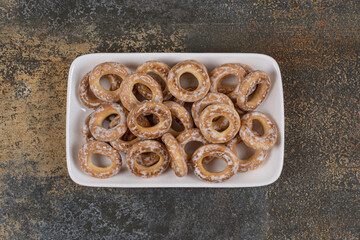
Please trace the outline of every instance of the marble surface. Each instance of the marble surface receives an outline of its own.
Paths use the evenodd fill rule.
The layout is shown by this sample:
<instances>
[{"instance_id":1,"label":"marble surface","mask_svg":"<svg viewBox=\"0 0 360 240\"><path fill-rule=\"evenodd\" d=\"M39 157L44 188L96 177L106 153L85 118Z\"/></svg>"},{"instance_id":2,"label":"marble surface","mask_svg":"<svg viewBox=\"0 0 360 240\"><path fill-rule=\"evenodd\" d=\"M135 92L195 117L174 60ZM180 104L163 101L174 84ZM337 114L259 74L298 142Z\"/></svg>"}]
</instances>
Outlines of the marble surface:
<instances>
[{"instance_id":1,"label":"marble surface","mask_svg":"<svg viewBox=\"0 0 360 240\"><path fill-rule=\"evenodd\" d=\"M360 233L360 142L360 70L360 2L356 1L217 1L211 4L206 1L76 1L6 1L0 1L0 127L0 238L7 239L267 239L359 239ZM283 173L278 181L266 187L239 189L111 189L82 187L73 183L67 173L65 150L65 128L67 77L70 64L78 55L97 52L252 52L268 54L277 60L282 71L285 103L286 133L285 159Z\"/></svg>"}]
</instances>

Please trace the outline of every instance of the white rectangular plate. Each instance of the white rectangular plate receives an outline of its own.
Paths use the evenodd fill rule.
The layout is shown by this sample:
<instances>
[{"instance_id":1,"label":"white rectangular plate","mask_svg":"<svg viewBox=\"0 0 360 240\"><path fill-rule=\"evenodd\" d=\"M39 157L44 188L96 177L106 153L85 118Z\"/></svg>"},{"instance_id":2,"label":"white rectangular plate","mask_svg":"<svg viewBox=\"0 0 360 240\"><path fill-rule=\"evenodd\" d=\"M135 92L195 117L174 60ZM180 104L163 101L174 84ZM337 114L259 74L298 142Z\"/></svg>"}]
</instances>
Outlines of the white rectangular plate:
<instances>
[{"instance_id":1,"label":"white rectangular plate","mask_svg":"<svg viewBox=\"0 0 360 240\"><path fill-rule=\"evenodd\" d=\"M284 147L284 115L282 82L280 70L276 61L267 55L259 54L235 53L100 53L80 56L74 60L70 68L68 81L67 102L66 137L67 165L71 179L78 184L86 186L99 187L122 187L131 188L140 187L144 188L175 187L215 187L227 188L250 187L262 186L270 184L277 180L281 173L283 165ZM172 66L177 63L188 59L193 59L202 63L208 68L209 72L217 66L226 63L243 63L251 66L258 70L263 70L269 74L272 84L270 92L267 98L257 110L263 112L276 122L279 132L279 137L275 146L271 149L268 157L262 165L255 170L244 173L238 173L230 179L222 183L210 183L199 180L191 171L187 176L181 178L177 177L171 169L165 173L157 177L148 179L139 178L129 172L123 161L123 165L119 174L113 177L106 179L99 179L91 177L83 173L78 162L78 151L85 142L80 131L86 117L92 110L84 107L81 103L78 96L78 86L81 78L95 66L100 63L109 61L118 62L127 66L134 72L135 68L146 61L155 60L162 61Z\"/></svg>"}]
</instances>

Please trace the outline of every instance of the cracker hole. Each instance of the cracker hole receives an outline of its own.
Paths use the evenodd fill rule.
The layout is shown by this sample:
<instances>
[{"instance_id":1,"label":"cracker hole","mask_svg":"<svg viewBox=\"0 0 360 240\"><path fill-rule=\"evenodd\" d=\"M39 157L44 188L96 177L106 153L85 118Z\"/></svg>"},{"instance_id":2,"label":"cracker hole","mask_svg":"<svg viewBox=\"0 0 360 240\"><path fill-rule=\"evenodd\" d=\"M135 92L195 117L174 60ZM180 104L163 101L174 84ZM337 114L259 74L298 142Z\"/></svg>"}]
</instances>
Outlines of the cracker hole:
<instances>
[{"instance_id":1,"label":"cracker hole","mask_svg":"<svg viewBox=\"0 0 360 240\"><path fill-rule=\"evenodd\" d=\"M203 160L203 166L208 172L217 173L215 172L220 172L226 169L227 165L225 161L220 158L216 157L213 157L213 160L209 160L209 157L208 157ZM207 164L204 163L207 162Z\"/></svg>"},{"instance_id":2,"label":"cracker hole","mask_svg":"<svg viewBox=\"0 0 360 240\"><path fill-rule=\"evenodd\" d=\"M197 149L203 145L205 145L201 142L197 141L192 141L188 142L184 147L184 151L189 155L192 155L196 150Z\"/></svg>"},{"instance_id":3,"label":"cracker hole","mask_svg":"<svg viewBox=\"0 0 360 240\"><path fill-rule=\"evenodd\" d=\"M152 114L150 115L142 115L138 116L136 120L137 124L138 124L143 127L150 127L150 125L149 125L152 121L153 116Z\"/></svg>"},{"instance_id":4,"label":"cracker hole","mask_svg":"<svg viewBox=\"0 0 360 240\"><path fill-rule=\"evenodd\" d=\"M120 139L124 141L131 141L135 139L136 137L128 128L124 134Z\"/></svg>"},{"instance_id":5,"label":"cracker hole","mask_svg":"<svg viewBox=\"0 0 360 240\"><path fill-rule=\"evenodd\" d=\"M231 86L235 87L236 86L238 82L236 76L234 75L228 75L224 77L220 82L220 86Z\"/></svg>"},{"instance_id":6,"label":"cracker hole","mask_svg":"<svg viewBox=\"0 0 360 240\"><path fill-rule=\"evenodd\" d=\"M228 128L230 124L228 120L224 117L217 117L213 119L212 120L212 125L214 129L215 130L220 133L224 131Z\"/></svg>"},{"instance_id":7,"label":"cracker hole","mask_svg":"<svg viewBox=\"0 0 360 240\"><path fill-rule=\"evenodd\" d=\"M142 102L143 101L152 99L152 91L145 85L141 83L136 83L133 88L133 90L132 90L134 95L138 101ZM144 89L144 92L146 92L149 94L147 95L139 93L139 91L137 90L140 85L142 86L140 87Z\"/></svg>"},{"instance_id":8,"label":"cracker hole","mask_svg":"<svg viewBox=\"0 0 360 240\"><path fill-rule=\"evenodd\" d=\"M108 116L102 123L102 127L108 129L111 121L118 115L116 114L112 114Z\"/></svg>"},{"instance_id":9,"label":"cracker hole","mask_svg":"<svg viewBox=\"0 0 360 240\"><path fill-rule=\"evenodd\" d=\"M175 130L177 132L181 132L185 130L185 128L181 121L177 118L173 116L172 115L172 120L171 129Z\"/></svg>"},{"instance_id":10,"label":"cracker hole","mask_svg":"<svg viewBox=\"0 0 360 240\"><path fill-rule=\"evenodd\" d=\"M90 158L93 165L100 168L106 168L110 166L111 166L111 160L107 157L104 155L95 153L93 154L92 154Z\"/></svg>"},{"instance_id":11,"label":"cracker hole","mask_svg":"<svg viewBox=\"0 0 360 240\"><path fill-rule=\"evenodd\" d=\"M250 158L255 152L255 150L246 146L242 140L241 142L236 145L236 149L238 158L242 160L246 160Z\"/></svg>"},{"instance_id":12,"label":"cracker hole","mask_svg":"<svg viewBox=\"0 0 360 240\"><path fill-rule=\"evenodd\" d=\"M191 110L193 103L194 102L186 102L184 103L184 107L191 115Z\"/></svg>"},{"instance_id":13,"label":"cracker hole","mask_svg":"<svg viewBox=\"0 0 360 240\"><path fill-rule=\"evenodd\" d=\"M154 165L158 162L160 158L159 157L156 153L152 152L144 152L140 154L139 154L136 159L137 163L145 167L150 167Z\"/></svg>"},{"instance_id":14,"label":"cracker hole","mask_svg":"<svg viewBox=\"0 0 360 240\"><path fill-rule=\"evenodd\" d=\"M110 82L107 77L109 75L106 75L102 77L101 78L99 82L100 86L105 89L108 90L110 90Z\"/></svg>"},{"instance_id":15,"label":"cracker hole","mask_svg":"<svg viewBox=\"0 0 360 240\"><path fill-rule=\"evenodd\" d=\"M256 119L255 118L252 122L252 131L258 134L258 136L263 136L264 134L264 129L260 121Z\"/></svg>"},{"instance_id":16,"label":"cracker hole","mask_svg":"<svg viewBox=\"0 0 360 240\"><path fill-rule=\"evenodd\" d=\"M255 87L254 91L248 96L248 100L246 101L251 101L259 90L260 86L259 88L259 84L258 83Z\"/></svg>"},{"instance_id":17,"label":"cracker hole","mask_svg":"<svg viewBox=\"0 0 360 240\"><path fill-rule=\"evenodd\" d=\"M190 87L196 89L198 85L198 81L196 77L193 74L189 73L185 73L181 75L179 80L181 88L186 89Z\"/></svg>"},{"instance_id":18,"label":"cracker hole","mask_svg":"<svg viewBox=\"0 0 360 240\"><path fill-rule=\"evenodd\" d=\"M137 121L140 126L147 127L151 127L157 125L159 122L158 117L154 114L143 114L142 117L145 117L148 121L150 124L150 126L142 126L144 125L140 123L139 119L137 119Z\"/></svg>"}]
</instances>

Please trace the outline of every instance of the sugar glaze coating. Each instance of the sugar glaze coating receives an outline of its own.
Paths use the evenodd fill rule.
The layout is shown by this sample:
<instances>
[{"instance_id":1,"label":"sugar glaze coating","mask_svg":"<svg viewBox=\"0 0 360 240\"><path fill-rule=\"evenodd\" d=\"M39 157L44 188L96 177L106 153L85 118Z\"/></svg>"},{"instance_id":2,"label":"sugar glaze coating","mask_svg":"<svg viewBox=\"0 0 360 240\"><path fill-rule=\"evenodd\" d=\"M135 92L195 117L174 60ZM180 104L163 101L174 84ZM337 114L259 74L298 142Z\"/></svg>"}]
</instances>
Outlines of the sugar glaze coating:
<instances>
[{"instance_id":1,"label":"sugar glaze coating","mask_svg":"<svg viewBox=\"0 0 360 240\"><path fill-rule=\"evenodd\" d=\"M250 112L246 114L241 118L242 125L240 131L240 135L245 144L250 147L254 149L261 150L268 150L274 146L277 140L277 128L275 124L263 113L259 112ZM253 122L255 119L260 122L265 133L261 136L256 132L252 130Z\"/></svg>"},{"instance_id":2,"label":"sugar glaze coating","mask_svg":"<svg viewBox=\"0 0 360 240\"><path fill-rule=\"evenodd\" d=\"M267 150L255 150L255 153L247 159L239 159L239 172L246 172L250 170L253 170L259 167L265 160L267 158L268 152ZM237 136L225 144L225 146L232 150L236 155L238 153L237 152L236 148L237 144L241 143L242 141L241 137L238 134Z\"/></svg>"},{"instance_id":3,"label":"sugar glaze coating","mask_svg":"<svg viewBox=\"0 0 360 240\"><path fill-rule=\"evenodd\" d=\"M232 107L234 107L234 105L230 98L224 94L220 93L209 93L203 98L195 102L194 103L191 108L191 111L194 122L197 127L200 125L199 120L200 115L205 108L210 105L215 104L226 104ZM217 129L221 128L221 125L224 124L226 125L227 123L226 119L223 118L222 120L217 120L214 124L218 125Z\"/></svg>"},{"instance_id":4,"label":"sugar glaze coating","mask_svg":"<svg viewBox=\"0 0 360 240\"><path fill-rule=\"evenodd\" d=\"M109 90L107 90L100 85L100 79L104 76L111 74L115 75L119 77L124 80L131 72L129 68L126 67L126 66L116 62L106 62L98 65L94 67L92 71L90 72L89 81L91 91L93 92L96 97L104 101L109 102L116 102L120 100L120 96L119 95L121 91L121 89L119 88L113 91Z\"/></svg>"},{"instance_id":5,"label":"sugar glaze coating","mask_svg":"<svg viewBox=\"0 0 360 240\"><path fill-rule=\"evenodd\" d=\"M137 143L132 146L126 154L126 163L130 171L135 175L139 177L146 178L155 177L165 172L168 167L170 163L168 152L164 144L154 140L145 140ZM155 153L160 157L157 163L151 166L143 166L137 162L138 156L143 153L148 153L150 152Z\"/></svg>"},{"instance_id":6,"label":"sugar glaze coating","mask_svg":"<svg viewBox=\"0 0 360 240\"><path fill-rule=\"evenodd\" d=\"M125 110L120 104L114 103L105 103L98 107L92 115L90 119L89 124L90 131L92 135L96 140L101 141L112 141L117 139L121 137L125 133L127 129L126 124L126 117ZM103 128L102 124L105 119L112 114L117 114L120 118L119 123L115 126L109 129Z\"/></svg>"},{"instance_id":7,"label":"sugar glaze coating","mask_svg":"<svg viewBox=\"0 0 360 240\"><path fill-rule=\"evenodd\" d=\"M169 90L173 96L180 100L187 102L193 102L199 100L205 96L208 92L210 88L210 79L206 67L202 64L194 60L186 60L188 61L181 62L172 67L168 75L167 81L167 85ZM198 81L198 85L196 89L192 91L187 90L181 87L180 82L180 76L185 73L189 73L195 76Z\"/></svg>"},{"instance_id":8,"label":"sugar glaze coating","mask_svg":"<svg viewBox=\"0 0 360 240\"><path fill-rule=\"evenodd\" d=\"M101 104L106 102L98 98L91 96L91 91L89 81L90 72L89 72L82 78L80 82L78 91L79 97L84 106L95 109L96 108ZM109 75L102 76L102 78L106 78L110 83L110 91L114 91L118 89L120 86L121 81L119 79L116 75L109 74Z\"/></svg>"},{"instance_id":9,"label":"sugar glaze coating","mask_svg":"<svg viewBox=\"0 0 360 240\"><path fill-rule=\"evenodd\" d=\"M84 172L89 175L93 177L100 178L107 178L115 175L119 173L122 164L122 160L120 154L108 144L103 142L96 141L95 139L84 144L81 148L78 154L78 159L81 167ZM91 160L91 155L95 153L104 155L111 160L111 165L104 168L95 166Z\"/></svg>"},{"instance_id":10,"label":"sugar glaze coating","mask_svg":"<svg viewBox=\"0 0 360 240\"><path fill-rule=\"evenodd\" d=\"M157 75L163 80L165 84L164 88L162 88L163 94L163 99L165 100L169 100L172 96L167 87L166 82L167 77L170 70L170 67L166 64L162 62L158 61L148 61L144 63L137 67L136 72L140 73L144 73L147 74L152 73ZM144 97L149 100L152 98L152 94L150 89L144 85L137 85L137 91ZM157 81L159 80L157 79L153 79ZM158 82L160 86L161 86L160 82Z\"/></svg>"},{"instance_id":11,"label":"sugar glaze coating","mask_svg":"<svg viewBox=\"0 0 360 240\"><path fill-rule=\"evenodd\" d=\"M127 125L131 132L135 135L140 138L147 139L155 139L162 136L168 131L170 127L172 122L171 113L167 106L163 104L149 101L144 101L138 105L133 108L130 112L127 119ZM150 127L144 127L139 124L136 119L142 115L146 115L149 114L154 114L159 119L159 123L154 126Z\"/></svg>"},{"instance_id":12,"label":"sugar glaze coating","mask_svg":"<svg viewBox=\"0 0 360 240\"><path fill-rule=\"evenodd\" d=\"M237 95L237 103L240 108L245 111L253 111L264 101L270 90L271 84L270 79L268 74L262 71L255 71L248 74L245 78L240 87L239 92ZM249 99L249 95L254 94L250 100Z\"/></svg>"},{"instance_id":13,"label":"sugar glaze coating","mask_svg":"<svg viewBox=\"0 0 360 240\"><path fill-rule=\"evenodd\" d=\"M232 177L238 170L239 166L239 162L237 157L234 152L233 152L228 148L224 146L215 144L210 144L199 147L194 153L192 157L192 161L194 165L194 174L200 179L205 181L219 183L224 181ZM210 172L205 169L203 165L203 159L208 156L217 157L225 161L227 165L225 169L219 172Z\"/></svg>"},{"instance_id":14,"label":"sugar glaze coating","mask_svg":"<svg viewBox=\"0 0 360 240\"><path fill-rule=\"evenodd\" d=\"M171 167L177 176L180 177L187 175L188 170L187 163L185 159L185 156L182 154L180 146L178 142L175 137L171 134L167 133L162 136L162 140L165 145L166 146L170 156Z\"/></svg>"},{"instance_id":15,"label":"sugar glaze coating","mask_svg":"<svg viewBox=\"0 0 360 240\"><path fill-rule=\"evenodd\" d=\"M233 107L226 104L214 104L205 108L202 112L199 119L200 124L199 128L205 138L209 141L213 143L224 143L230 140L235 137L239 130L241 125L240 118L238 114ZM224 117L228 120L229 124L227 128L220 132L214 129L212 125L213 119L219 117Z\"/></svg>"},{"instance_id":16,"label":"sugar glaze coating","mask_svg":"<svg viewBox=\"0 0 360 240\"><path fill-rule=\"evenodd\" d=\"M213 92L218 92L226 94L232 99L236 102L237 94L238 92L242 82L247 73L245 69L240 64L234 63L226 63L228 64L224 64L217 67L211 72L210 76L211 84L210 91ZM236 86L222 86L220 85L223 79L231 75L236 77L237 81L237 82Z\"/></svg>"},{"instance_id":17,"label":"sugar glaze coating","mask_svg":"<svg viewBox=\"0 0 360 240\"><path fill-rule=\"evenodd\" d=\"M142 73L136 73L128 76L122 83L120 87L120 96L121 102L128 111L131 111L133 108L141 103L136 97L133 92L133 87L134 89L135 84L140 83L144 85L149 88L152 93L152 97L149 101L161 103L163 100L163 96L162 92L161 87L158 82L156 82L153 78L146 74Z\"/></svg>"}]
</instances>

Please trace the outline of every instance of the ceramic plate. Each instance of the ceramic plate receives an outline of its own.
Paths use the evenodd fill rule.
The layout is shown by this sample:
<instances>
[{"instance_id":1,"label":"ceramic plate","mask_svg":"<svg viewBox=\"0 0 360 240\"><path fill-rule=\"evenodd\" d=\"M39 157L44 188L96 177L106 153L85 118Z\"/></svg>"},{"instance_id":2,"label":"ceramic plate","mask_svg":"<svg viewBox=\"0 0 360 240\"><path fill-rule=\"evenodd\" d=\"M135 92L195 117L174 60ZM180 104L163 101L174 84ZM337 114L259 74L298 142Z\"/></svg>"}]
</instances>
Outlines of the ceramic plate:
<instances>
[{"instance_id":1,"label":"ceramic plate","mask_svg":"<svg viewBox=\"0 0 360 240\"><path fill-rule=\"evenodd\" d=\"M281 173L283 165L284 147L284 111L282 83L281 75L279 67L276 61L272 58L266 55L260 54L236 53L100 53L80 56L74 60L70 68L68 81L67 102L66 137L67 165L71 179L78 184L86 186L99 187L149 188L170 187L190 187L231 188L264 186L272 183L278 179ZM162 61L171 66L186 59L193 59L202 63L207 67L209 72L217 66L226 63L243 63L251 66L258 70L263 70L269 74L272 84L270 92L267 98L257 110L263 112L276 122L279 131L279 135L277 143L270 151L268 157L262 165L258 169L243 173L238 173L228 180L222 183L212 183L201 181L191 172L186 176L182 178L177 177L170 167L164 174L157 177L148 179L139 178L129 172L123 160L123 165L119 174L113 177L106 179L99 179L88 176L81 169L78 160L78 151L85 142L81 134L81 128L87 115L93 111L83 106L78 97L78 86L81 78L95 66L103 62L111 61L118 62L127 66L133 71L141 64L146 61L155 60ZM244 150L239 153L239 157L244 157L249 154L248 150ZM224 163L218 162L212 168L217 169ZM243 150L240 143L239 148Z\"/></svg>"}]
</instances>

